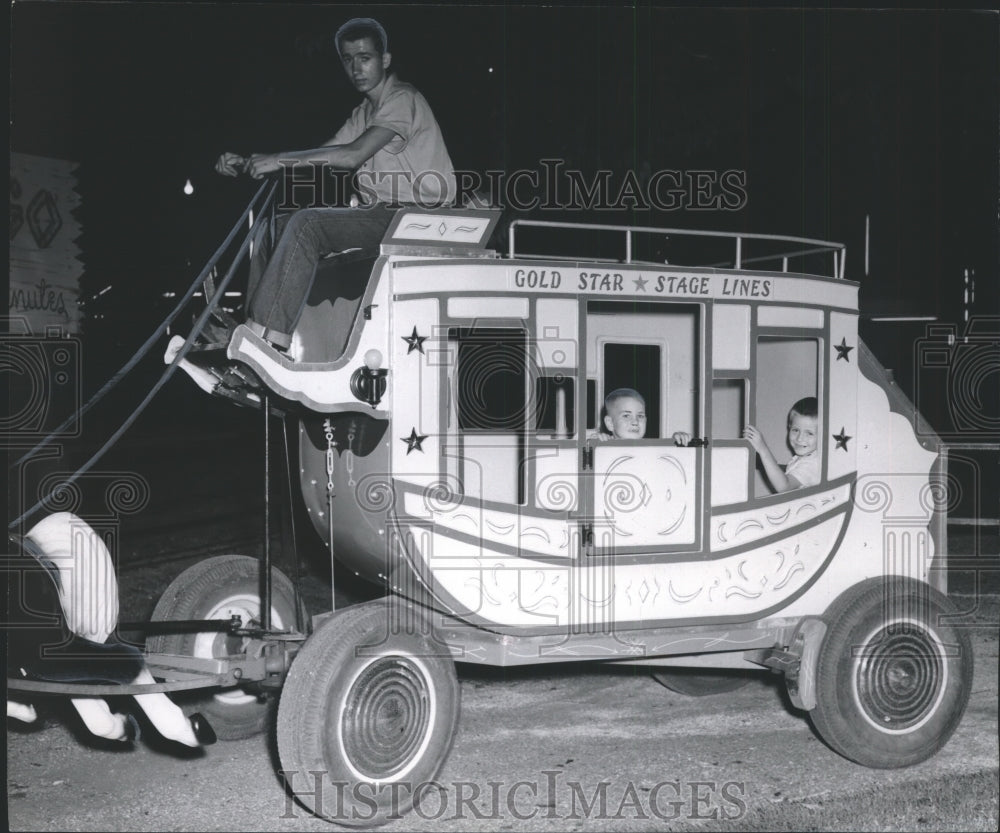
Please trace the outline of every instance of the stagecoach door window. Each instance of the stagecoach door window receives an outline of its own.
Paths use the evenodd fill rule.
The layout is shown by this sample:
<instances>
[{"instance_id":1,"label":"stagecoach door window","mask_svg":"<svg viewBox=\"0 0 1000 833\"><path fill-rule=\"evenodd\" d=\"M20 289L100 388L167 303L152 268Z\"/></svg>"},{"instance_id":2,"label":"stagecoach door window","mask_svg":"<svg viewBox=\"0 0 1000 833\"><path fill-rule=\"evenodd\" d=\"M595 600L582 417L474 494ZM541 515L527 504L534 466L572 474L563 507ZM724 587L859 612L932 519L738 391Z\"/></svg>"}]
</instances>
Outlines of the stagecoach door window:
<instances>
[{"instance_id":1,"label":"stagecoach door window","mask_svg":"<svg viewBox=\"0 0 1000 833\"><path fill-rule=\"evenodd\" d=\"M590 302L587 309L585 345L588 386L587 406L595 410L586 420L605 430L588 432L584 447L581 484L586 493L592 521L587 552L594 556L664 555L698 549L703 536L702 501L706 449L700 446L677 447L672 434L682 431L696 438L704 437L706 376L708 370L704 351L703 304L678 304ZM647 426L643 439L613 437L605 425L605 398L619 388L629 388L642 396Z\"/></svg>"},{"instance_id":2,"label":"stagecoach door window","mask_svg":"<svg viewBox=\"0 0 1000 833\"><path fill-rule=\"evenodd\" d=\"M526 330L514 327L454 327L449 329L449 340L457 345L457 360L453 382L462 487L466 496L506 504L524 504L526 491L524 482L528 404L540 380L529 375Z\"/></svg>"},{"instance_id":3,"label":"stagecoach door window","mask_svg":"<svg viewBox=\"0 0 1000 833\"><path fill-rule=\"evenodd\" d=\"M606 341L603 345L603 380L602 389L605 395L616 388L626 387L639 391L644 398L647 423L645 439L661 438L660 402L662 369L665 345L659 343L645 344L626 341ZM599 415L603 423L603 415Z\"/></svg>"}]
</instances>

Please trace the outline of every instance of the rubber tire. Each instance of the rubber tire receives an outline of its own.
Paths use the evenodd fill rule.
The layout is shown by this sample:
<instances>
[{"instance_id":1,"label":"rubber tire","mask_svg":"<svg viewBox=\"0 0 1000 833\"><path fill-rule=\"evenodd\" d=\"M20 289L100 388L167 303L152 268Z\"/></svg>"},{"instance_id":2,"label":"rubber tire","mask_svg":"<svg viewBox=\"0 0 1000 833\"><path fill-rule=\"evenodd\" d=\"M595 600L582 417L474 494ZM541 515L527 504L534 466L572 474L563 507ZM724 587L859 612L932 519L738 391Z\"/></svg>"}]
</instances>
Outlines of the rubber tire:
<instances>
[{"instance_id":1,"label":"rubber tire","mask_svg":"<svg viewBox=\"0 0 1000 833\"><path fill-rule=\"evenodd\" d=\"M345 608L321 626L298 652L286 679L278 710L277 741L283 776L290 791L311 813L345 826L373 827L404 815L413 805L416 790L432 781L447 758L457 728L460 697L455 666L447 647L433 642L418 627L390 633L390 616L413 615L418 610L404 601L383 599ZM423 729L413 720L401 722L399 717L423 720ZM354 731L360 725L369 732ZM358 651L369 644L374 649ZM371 753L366 762L361 753Z\"/></svg>"},{"instance_id":2,"label":"rubber tire","mask_svg":"<svg viewBox=\"0 0 1000 833\"><path fill-rule=\"evenodd\" d=\"M823 616L829 628L819 650L817 670L817 706L809 715L818 734L831 748L852 761L873 768L900 768L927 760L943 747L961 720L969 698L973 674L973 653L968 631L942 620L957 613L951 602L934 588L910 579L892 577L867 580L839 597ZM886 633L886 626L901 622L903 626ZM879 728L895 719L899 728Z\"/></svg>"},{"instance_id":3,"label":"rubber tire","mask_svg":"<svg viewBox=\"0 0 1000 833\"><path fill-rule=\"evenodd\" d=\"M259 560L248 556L229 554L209 558L185 570L164 591L152 614L152 621L222 618L212 613L228 599L243 599L238 605L253 614L247 603L255 599L257 615L260 609ZM206 716L220 740L236 740L251 737L267 730L273 724L277 696L264 691L240 697L241 688L216 691L198 699L195 709ZM190 633L153 635L147 639L147 650L152 653L165 653L185 656L208 655L219 657L240 654L258 644L217 633L206 632L201 634ZM272 567L271 576L272 598L272 624L276 627L295 629L297 621L306 627L308 620L305 608L292 583L281 571Z\"/></svg>"},{"instance_id":4,"label":"rubber tire","mask_svg":"<svg viewBox=\"0 0 1000 833\"><path fill-rule=\"evenodd\" d=\"M663 686L677 693L695 697L707 696L730 692L740 689L749 684L754 678L755 672L736 669L712 672L693 668L671 667L652 671L653 678Z\"/></svg>"}]
</instances>

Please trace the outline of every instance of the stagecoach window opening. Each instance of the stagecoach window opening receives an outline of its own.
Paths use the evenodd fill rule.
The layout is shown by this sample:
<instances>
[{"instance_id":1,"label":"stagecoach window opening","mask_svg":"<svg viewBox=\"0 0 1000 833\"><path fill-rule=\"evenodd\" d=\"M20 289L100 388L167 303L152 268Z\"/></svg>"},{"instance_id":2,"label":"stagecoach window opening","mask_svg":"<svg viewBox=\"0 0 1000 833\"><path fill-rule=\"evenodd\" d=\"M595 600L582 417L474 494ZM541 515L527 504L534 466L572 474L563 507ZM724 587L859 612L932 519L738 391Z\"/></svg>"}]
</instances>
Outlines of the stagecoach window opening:
<instances>
[{"instance_id":1,"label":"stagecoach window opening","mask_svg":"<svg viewBox=\"0 0 1000 833\"><path fill-rule=\"evenodd\" d=\"M526 434L536 418L530 412L536 380L529 370L527 334L523 328L452 327L448 333L449 340L458 344L454 384L458 429L462 434L462 480L466 494L500 502L521 504L525 503Z\"/></svg>"},{"instance_id":2,"label":"stagecoach window opening","mask_svg":"<svg viewBox=\"0 0 1000 833\"><path fill-rule=\"evenodd\" d=\"M712 427L711 436L713 440L740 439L746 422L746 380L741 378L714 379L712 395Z\"/></svg>"},{"instance_id":3,"label":"stagecoach window opening","mask_svg":"<svg viewBox=\"0 0 1000 833\"><path fill-rule=\"evenodd\" d=\"M791 336L758 336L756 347L756 371L752 413L749 421L759 429L778 463L785 466L794 455L788 444L788 413L793 404L805 397L815 397L820 400L817 432L820 454L824 454L823 435L823 403L820 397L821 380L820 358L823 354L820 339ZM765 496L773 493L755 456L756 466L754 495Z\"/></svg>"},{"instance_id":4,"label":"stagecoach window opening","mask_svg":"<svg viewBox=\"0 0 1000 833\"><path fill-rule=\"evenodd\" d=\"M457 381L457 404L459 428L464 431L523 431L526 427L527 340L525 330L512 328L449 328L449 340L458 342Z\"/></svg>"},{"instance_id":5,"label":"stagecoach window opening","mask_svg":"<svg viewBox=\"0 0 1000 833\"><path fill-rule=\"evenodd\" d=\"M555 376L546 375L536 379L534 400L536 423L535 427L538 433L552 435L552 439L567 439L575 436L575 380L567 375L560 374Z\"/></svg>"}]
</instances>

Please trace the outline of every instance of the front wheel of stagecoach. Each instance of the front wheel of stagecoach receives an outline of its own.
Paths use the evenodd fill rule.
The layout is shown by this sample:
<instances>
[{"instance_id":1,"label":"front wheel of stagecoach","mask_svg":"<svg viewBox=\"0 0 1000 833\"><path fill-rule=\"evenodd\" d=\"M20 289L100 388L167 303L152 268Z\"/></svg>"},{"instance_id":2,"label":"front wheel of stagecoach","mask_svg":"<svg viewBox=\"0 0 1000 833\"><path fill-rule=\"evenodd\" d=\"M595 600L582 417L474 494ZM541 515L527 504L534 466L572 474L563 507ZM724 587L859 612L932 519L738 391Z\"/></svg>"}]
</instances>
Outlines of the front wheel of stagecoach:
<instances>
[{"instance_id":1,"label":"front wheel of stagecoach","mask_svg":"<svg viewBox=\"0 0 1000 833\"><path fill-rule=\"evenodd\" d=\"M151 617L153 621L229 619L238 615L244 626L260 625L261 610L259 581L260 561L247 556L232 554L209 558L185 570L168 586L157 604ZM223 688L205 696L197 703L197 710L207 715L219 739L236 740L259 734L273 724L277 695L248 687ZM248 638L215 631L199 633L152 635L147 641L148 652L208 658L222 658L255 651L260 643ZM272 594L271 625L274 630L293 629L308 621L303 603L290 580L279 570L272 568L271 589Z\"/></svg>"},{"instance_id":2,"label":"front wheel of stagecoach","mask_svg":"<svg viewBox=\"0 0 1000 833\"><path fill-rule=\"evenodd\" d=\"M454 663L446 647L430 639L419 615L407 621L415 610L398 600L379 600L343 609L317 630L298 653L287 676L279 704L277 740L283 775L290 791L314 814L346 826L375 826L405 814L433 780L448 755L457 725L459 709L459 688Z\"/></svg>"},{"instance_id":3,"label":"front wheel of stagecoach","mask_svg":"<svg viewBox=\"0 0 1000 833\"><path fill-rule=\"evenodd\" d=\"M956 609L945 596L927 585L912 580L895 578L869 580L844 593L823 616L829 627L820 649L817 671L817 705L810 715L817 732L835 751L860 764L876 768L898 768L925 761L943 747L959 724L970 695L973 671L973 654L968 632L954 624Z\"/></svg>"}]
</instances>

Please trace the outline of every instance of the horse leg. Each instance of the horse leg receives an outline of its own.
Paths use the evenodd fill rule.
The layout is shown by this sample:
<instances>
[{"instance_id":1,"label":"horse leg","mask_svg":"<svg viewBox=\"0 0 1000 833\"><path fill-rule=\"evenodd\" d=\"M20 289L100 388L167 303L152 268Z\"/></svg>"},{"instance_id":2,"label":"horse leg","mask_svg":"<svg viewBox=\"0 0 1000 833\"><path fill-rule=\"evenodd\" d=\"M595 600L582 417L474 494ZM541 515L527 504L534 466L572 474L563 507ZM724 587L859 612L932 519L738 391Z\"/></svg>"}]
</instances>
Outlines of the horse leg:
<instances>
[{"instance_id":1,"label":"horse leg","mask_svg":"<svg viewBox=\"0 0 1000 833\"><path fill-rule=\"evenodd\" d=\"M89 525L73 514L66 512L50 516L37 524L28 535L58 572L59 601L69 630L79 638L90 641L89 651L101 655L103 647L109 648L104 663L110 665L116 657L120 659L124 647L106 643L117 625L119 608L118 584L110 553L101 538ZM165 738L193 747L212 742L215 735L204 720L199 717L195 726L164 693L136 694L134 699L147 715L154 726ZM90 730L101 737L120 739L126 736L126 717L112 714L104 701L81 697L72 702ZM155 684L154 679L136 652L136 659L141 668L133 680L133 684ZM109 676L109 668L99 668L101 658L95 658L95 676Z\"/></svg>"},{"instance_id":2,"label":"horse leg","mask_svg":"<svg viewBox=\"0 0 1000 833\"><path fill-rule=\"evenodd\" d=\"M113 714L105 701L98 698L72 698L71 702L90 732L97 736L112 740L124 741L129 739L127 718L121 714Z\"/></svg>"},{"instance_id":3,"label":"horse leg","mask_svg":"<svg viewBox=\"0 0 1000 833\"><path fill-rule=\"evenodd\" d=\"M134 695L135 700L149 718L151 722L161 735L168 739L176 741L191 747L201 746L197 738L190 722L179 707L163 693ZM154 684L155 680L147 668L143 668L133 682L137 684Z\"/></svg>"}]
</instances>

